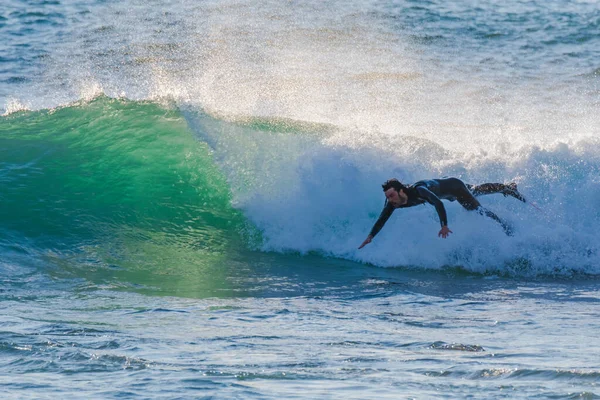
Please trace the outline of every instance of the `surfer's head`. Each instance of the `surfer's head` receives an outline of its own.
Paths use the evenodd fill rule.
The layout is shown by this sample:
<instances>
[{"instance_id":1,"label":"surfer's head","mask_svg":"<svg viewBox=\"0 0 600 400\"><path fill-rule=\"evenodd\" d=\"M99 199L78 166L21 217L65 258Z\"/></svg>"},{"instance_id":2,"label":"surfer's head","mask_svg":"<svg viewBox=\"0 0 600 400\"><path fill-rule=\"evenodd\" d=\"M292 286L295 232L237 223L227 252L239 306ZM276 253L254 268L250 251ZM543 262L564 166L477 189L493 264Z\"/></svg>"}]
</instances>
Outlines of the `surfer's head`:
<instances>
[{"instance_id":1,"label":"surfer's head","mask_svg":"<svg viewBox=\"0 0 600 400\"><path fill-rule=\"evenodd\" d=\"M397 179L393 178L385 182L382 186L384 192L387 200L390 203L394 206L397 207L401 206L407 203L408 197L406 194L406 186L401 183Z\"/></svg>"}]
</instances>

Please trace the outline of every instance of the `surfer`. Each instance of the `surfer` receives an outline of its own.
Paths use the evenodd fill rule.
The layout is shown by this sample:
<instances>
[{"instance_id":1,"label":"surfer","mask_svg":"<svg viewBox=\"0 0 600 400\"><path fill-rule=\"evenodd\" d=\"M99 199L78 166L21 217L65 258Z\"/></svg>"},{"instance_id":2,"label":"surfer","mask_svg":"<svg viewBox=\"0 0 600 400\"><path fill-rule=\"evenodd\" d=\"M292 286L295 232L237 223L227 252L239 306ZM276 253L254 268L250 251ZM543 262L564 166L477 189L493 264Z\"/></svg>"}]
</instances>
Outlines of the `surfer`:
<instances>
[{"instance_id":1,"label":"surfer","mask_svg":"<svg viewBox=\"0 0 600 400\"><path fill-rule=\"evenodd\" d=\"M474 210L495 220L500 224L508 236L512 236L512 230L510 226L491 211L483 207L475 197L488 194L500 193L506 196L511 196L525 203L525 198L518 192L516 184L488 183L477 185L469 185L456 178L444 178L419 181L407 187L396 179L390 179L382 185L386 198L384 208L365 241L360 245L359 249L370 243L387 221L395 209L410 207L422 204L428 203L434 206L438 214L441 226L438 236L445 238L452 232L448 227L446 211L441 199L452 201L458 201L466 210Z\"/></svg>"}]
</instances>

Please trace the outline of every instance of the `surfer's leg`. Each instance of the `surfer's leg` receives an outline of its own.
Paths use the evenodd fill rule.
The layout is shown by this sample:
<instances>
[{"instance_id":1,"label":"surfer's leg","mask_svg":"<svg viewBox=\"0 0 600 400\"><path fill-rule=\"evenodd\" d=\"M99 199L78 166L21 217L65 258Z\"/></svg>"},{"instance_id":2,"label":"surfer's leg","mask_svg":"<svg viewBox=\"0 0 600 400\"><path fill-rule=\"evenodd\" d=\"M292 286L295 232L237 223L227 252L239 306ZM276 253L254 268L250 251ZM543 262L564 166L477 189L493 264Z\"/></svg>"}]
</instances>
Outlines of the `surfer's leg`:
<instances>
[{"instance_id":1,"label":"surfer's leg","mask_svg":"<svg viewBox=\"0 0 600 400\"><path fill-rule=\"evenodd\" d=\"M457 198L458 202L467 210L476 210L479 214L484 215L494 220L499 223L502 227L507 236L512 236L512 229L508 223L499 218L496 214L482 206L481 205L471 192L468 191L465 185L465 188Z\"/></svg>"},{"instance_id":2,"label":"surfer's leg","mask_svg":"<svg viewBox=\"0 0 600 400\"><path fill-rule=\"evenodd\" d=\"M498 217L496 214L489 210L485 208L480 206L481 207L477 208L477 212L488 217L493 219L501 225L504 231L507 236L513 236L513 231L510 225Z\"/></svg>"},{"instance_id":3,"label":"surfer's leg","mask_svg":"<svg viewBox=\"0 0 600 400\"><path fill-rule=\"evenodd\" d=\"M478 196L497 193L501 193L505 186L504 184L500 183L485 183L477 185L469 185L470 189L474 196Z\"/></svg>"},{"instance_id":4,"label":"surfer's leg","mask_svg":"<svg viewBox=\"0 0 600 400\"><path fill-rule=\"evenodd\" d=\"M477 199L467 190L463 191L461 191L461 193L456 196L457 200L465 209L470 210L470 211L475 210L481 207L481 205Z\"/></svg>"},{"instance_id":5,"label":"surfer's leg","mask_svg":"<svg viewBox=\"0 0 600 400\"><path fill-rule=\"evenodd\" d=\"M455 178L448 178L443 180L439 180L441 190L445 197L451 196L455 198L465 209L470 210L474 210L481 206L481 205L471 192L466 184L459 179Z\"/></svg>"},{"instance_id":6,"label":"surfer's leg","mask_svg":"<svg viewBox=\"0 0 600 400\"><path fill-rule=\"evenodd\" d=\"M478 196L490 194L500 193L505 196L511 196L523 202L526 202L525 198L518 192L517 186L515 182L507 184L499 183L485 183L478 185L468 185L469 189L470 189L474 196Z\"/></svg>"}]
</instances>

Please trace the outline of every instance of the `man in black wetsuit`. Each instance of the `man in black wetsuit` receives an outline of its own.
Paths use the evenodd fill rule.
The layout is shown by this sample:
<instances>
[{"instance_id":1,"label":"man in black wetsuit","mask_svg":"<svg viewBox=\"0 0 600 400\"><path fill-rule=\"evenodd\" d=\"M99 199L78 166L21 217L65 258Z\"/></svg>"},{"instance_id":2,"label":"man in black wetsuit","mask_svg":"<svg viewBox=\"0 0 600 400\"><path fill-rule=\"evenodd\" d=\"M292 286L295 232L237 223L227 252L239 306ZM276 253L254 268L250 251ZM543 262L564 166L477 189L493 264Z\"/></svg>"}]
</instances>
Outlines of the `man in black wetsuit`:
<instances>
[{"instance_id":1,"label":"man in black wetsuit","mask_svg":"<svg viewBox=\"0 0 600 400\"><path fill-rule=\"evenodd\" d=\"M521 201L526 201L518 191L515 183L508 184L496 183L486 183L479 185L468 185L456 178L421 180L410 186L405 186L396 179L390 179L382 185L386 198L386 203L382 212L365 241L360 245L359 250L371 242L373 238L382 228L396 208L405 208L427 203L434 205L439 216L441 227L438 236L445 238L452 232L448 227L445 207L440 199L444 199L452 201L458 201L466 210L474 210L495 220L501 225L507 235L512 236L512 230L509 225L500 219L497 215L483 207L475 197L481 195L497 193L514 197Z\"/></svg>"}]
</instances>

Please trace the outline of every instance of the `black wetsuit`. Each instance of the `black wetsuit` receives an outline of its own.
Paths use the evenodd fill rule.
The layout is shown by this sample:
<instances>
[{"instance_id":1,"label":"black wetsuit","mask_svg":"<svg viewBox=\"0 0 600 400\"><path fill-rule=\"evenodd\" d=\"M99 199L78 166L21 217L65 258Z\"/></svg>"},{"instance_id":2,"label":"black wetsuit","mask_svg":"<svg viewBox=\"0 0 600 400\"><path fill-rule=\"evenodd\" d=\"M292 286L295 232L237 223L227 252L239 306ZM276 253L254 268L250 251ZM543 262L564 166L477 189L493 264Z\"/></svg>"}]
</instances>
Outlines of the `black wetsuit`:
<instances>
[{"instance_id":1,"label":"black wetsuit","mask_svg":"<svg viewBox=\"0 0 600 400\"><path fill-rule=\"evenodd\" d=\"M369 234L374 237L382 228L396 208L405 208L427 203L434 205L439 217L441 226L447 226L447 217L445 208L440 199L445 199L451 201L458 201L466 210L477 210L480 214L485 215L499 222L507 235L512 235L512 228L492 212L483 207L471 192L465 183L456 178L444 178L419 181L403 190L408 198L407 203L397 207L386 201L384 208ZM481 194L488 194L492 192L482 193Z\"/></svg>"}]
</instances>

